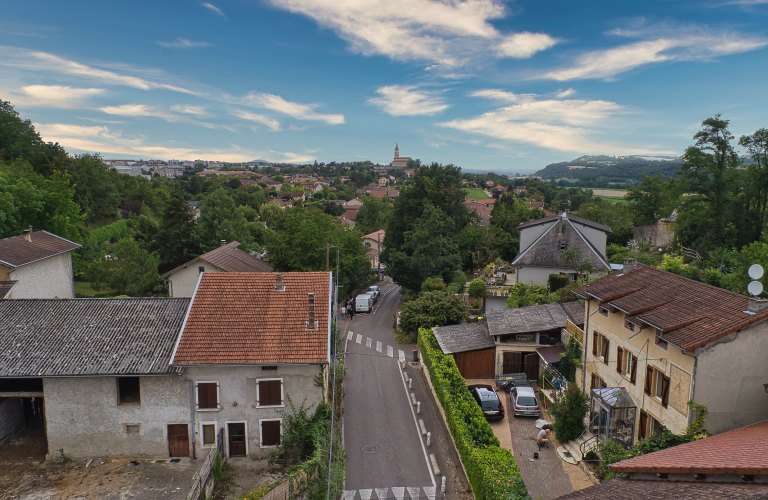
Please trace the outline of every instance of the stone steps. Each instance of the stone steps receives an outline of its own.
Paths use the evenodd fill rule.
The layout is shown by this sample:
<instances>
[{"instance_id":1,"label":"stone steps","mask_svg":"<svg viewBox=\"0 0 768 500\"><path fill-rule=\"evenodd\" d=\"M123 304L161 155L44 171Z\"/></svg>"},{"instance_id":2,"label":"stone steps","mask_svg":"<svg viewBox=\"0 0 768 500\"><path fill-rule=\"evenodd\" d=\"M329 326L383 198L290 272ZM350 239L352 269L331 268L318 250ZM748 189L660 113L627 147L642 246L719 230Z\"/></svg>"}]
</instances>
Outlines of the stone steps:
<instances>
[{"instance_id":1,"label":"stone steps","mask_svg":"<svg viewBox=\"0 0 768 500\"><path fill-rule=\"evenodd\" d=\"M583 443L594 437L594 435L588 431L575 440L572 440L565 443L558 447L557 452L561 459L568 463L576 465L583 459L580 448ZM597 440L593 440L585 450L585 452L595 448L597 444Z\"/></svg>"}]
</instances>

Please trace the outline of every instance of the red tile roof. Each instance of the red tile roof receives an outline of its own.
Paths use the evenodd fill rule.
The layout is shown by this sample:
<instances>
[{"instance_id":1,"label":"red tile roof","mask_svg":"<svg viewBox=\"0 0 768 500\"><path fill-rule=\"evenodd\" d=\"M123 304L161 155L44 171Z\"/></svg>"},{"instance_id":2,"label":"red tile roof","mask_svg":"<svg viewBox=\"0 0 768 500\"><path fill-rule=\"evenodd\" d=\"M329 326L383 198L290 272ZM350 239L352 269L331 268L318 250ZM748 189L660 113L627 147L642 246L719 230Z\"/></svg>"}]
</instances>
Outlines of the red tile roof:
<instances>
[{"instance_id":1,"label":"red tile roof","mask_svg":"<svg viewBox=\"0 0 768 500\"><path fill-rule=\"evenodd\" d=\"M633 317L636 324L649 326L661 330L663 339L680 348L690 352L711 342L768 318L768 309L751 315L746 313L750 298L732 292L695 281L642 264L636 264L636 269L624 274L621 270L573 291L583 298L594 298Z\"/></svg>"},{"instance_id":2,"label":"red tile roof","mask_svg":"<svg viewBox=\"0 0 768 500\"><path fill-rule=\"evenodd\" d=\"M558 500L592 500L596 499L615 500L750 500L765 500L768 496L768 484L750 483L732 483L650 480L632 480L621 478L616 478L607 482L558 497Z\"/></svg>"},{"instance_id":3,"label":"red tile roof","mask_svg":"<svg viewBox=\"0 0 768 500\"><path fill-rule=\"evenodd\" d=\"M27 241L23 235L15 236L0 240L0 264L15 268L63 253L68 252L81 247L80 245L55 235L46 231L35 231L31 233L31 241Z\"/></svg>"},{"instance_id":4,"label":"red tile roof","mask_svg":"<svg viewBox=\"0 0 768 500\"><path fill-rule=\"evenodd\" d=\"M324 272L282 273L284 290L276 292L277 273L203 273L191 305L172 361L174 365L242 364L321 363L328 362L328 346L330 303L330 273ZM314 293L314 318L318 325L316 330L308 329L309 309L308 293Z\"/></svg>"},{"instance_id":5,"label":"red tile roof","mask_svg":"<svg viewBox=\"0 0 768 500\"><path fill-rule=\"evenodd\" d=\"M765 421L681 445L622 461L611 465L611 471L625 473L709 474L726 475L768 475L768 421Z\"/></svg>"},{"instance_id":6,"label":"red tile roof","mask_svg":"<svg viewBox=\"0 0 768 500\"><path fill-rule=\"evenodd\" d=\"M384 240L385 232L384 230L379 230L372 233L365 235L364 238L367 239L378 240L380 236L380 240L382 241Z\"/></svg>"},{"instance_id":7,"label":"red tile roof","mask_svg":"<svg viewBox=\"0 0 768 500\"><path fill-rule=\"evenodd\" d=\"M272 272L272 265L265 261L257 258L244 251L239 249L240 243L236 241L232 241L194 259L162 275L163 278L167 277L182 269L201 261L207 262L228 273L233 272Z\"/></svg>"}]
</instances>

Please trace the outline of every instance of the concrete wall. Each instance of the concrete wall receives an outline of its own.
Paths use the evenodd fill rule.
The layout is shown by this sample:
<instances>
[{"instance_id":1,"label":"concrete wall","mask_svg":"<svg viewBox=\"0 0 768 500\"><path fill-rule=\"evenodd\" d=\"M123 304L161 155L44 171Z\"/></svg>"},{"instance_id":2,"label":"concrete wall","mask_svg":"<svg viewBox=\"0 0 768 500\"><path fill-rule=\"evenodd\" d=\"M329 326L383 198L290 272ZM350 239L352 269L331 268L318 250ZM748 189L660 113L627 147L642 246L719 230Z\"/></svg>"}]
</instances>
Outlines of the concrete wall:
<instances>
[{"instance_id":1,"label":"concrete wall","mask_svg":"<svg viewBox=\"0 0 768 500\"><path fill-rule=\"evenodd\" d=\"M525 266L519 268L516 274L516 283L536 284L547 285L550 274L555 274L564 273L568 274L578 272L574 269L542 267Z\"/></svg>"},{"instance_id":2,"label":"concrete wall","mask_svg":"<svg viewBox=\"0 0 768 500\"><path fill-rule=\"evenodd\" d=\"M141 403L118 405L117 382L115 377L44 378L45 408L50 456L62 449L66 455L75 458L106 456L131 456L168 457L167 424L188 424L190 419L189 383L176 376L141 376ZM127 435L124 424L140 424L140 430L138 435Z\"/></svg>"},{"instance_id":3,"label":"concrete wall","mask_svg":"<svg viewBox=\"0 0 768 500\"><path fill-rule=\"evenodd\" d=\"M585 328L585 336L584 349L586 362L584 366L586 381L578 380L579 386L583 386L584 392L589 392L592 372L603 379L608 387L624 387L637 407L636 425L639 425L639 410L644 410L651 416L675 433L681 433L688 425L688 409L685 403L691 398L695 360L693 356L683 354L681 350L671 345L664 349L655 344L656 330L649 327L645 328L639 333L624 328L624 313L609 313L607 318L600 313L595 313L599 301L589 300L588 318ZM671 379L669 391L669 405L665 409L658 398L645 394L644 389L647 365L655 367ZM632 384L628 377L617 372L617 350L618 346L633 354L637 359L636 383ZM609 347L608 364L604 363L603 358L596 358L592 353L594 331L605 335L610 342ZM635 437L637 440L637 427Z\"/></svg>"},{"instance_id":4,"label":"concrete wall","mask_svg":"<svg viewBox=\"0 0 768 500\"><path fill-rule=\"evenodd\" d=\"M520 246L521 252L527 248L539 237L547 230L553 225L559 222L556 220L550 223L542 224L526 228L520 231Z\"/></svg>"},{"instance_id":5,"label":"concrete wall","mask_svg":"<svg viewBox=\"0 0 768 500\"><path fill-rule=\"evenodd\" d=\"M19 299L36 298L74 298L74 284L72 263L70 251L55 256L11 270L9 276L6 268L0 279L18 280L11 293L11 298Z\"/></svg>"},{"instance_id":6,"label":"concrete wall","mask_svg":"<svg viewBox=\"0 0 768 500\"><path fill-rule=\"evenodd\" d=\"M274 448L261 446L260 431L260 419L281 420L277 410L290 412L289 396L296 408L300 407L305 398L307 407L312 405L317 406L322 400L322 389L315 386L314 377L321 372L321 365L278 365L276 370L262 370L262 366L206 366L185 368L185 378L200 382L219 382L219 408L212 410L195 410L195 426L197 455L202 457L208 448L202 446L202 423L215 423L217 432L224 428L225 454L229 455L227 422L246 422L247 446L247 455L251 457L267 457ZM259 379L283 379L283 389L284 405L279 407L257 407L257 383Z\"/></svg>"},{"instance_id":7,"label":"concrete wall","mask_svg":"<svg viewBox=\"0 0 768 500\"><path fill-rule=\"evenodd\" d=\"M222 270L211 264L206 262L198 261L180 270L169 276L169 280L171 284L170 297L193 297L199 278L199 267L203 267L205 272L222 272Z\"/></svg>"},{"instance_id":8,"label":"concrete wall","mask_svg":"<svg viewBox=\"0 0 768 500\"><path fill-rule=\"evenodd\" d=\"M694 392L695 401L706 406L709 410L704 427L711 433L719 433L768 419L768 397L762 384L768 381L768 324L762 322L723 338L695 351L698 360Z\"/></svg>"},{"instance_id":9,"label":"concrete wall","mask_svg":"<svg viewBox=\"0 0 768 500\"><path fill-rule=\"evenodd\" d=\"M9 435L24 429L25 425L24 411L21 398L0 398L0 440Z\"/></svg>"}]
</instances>

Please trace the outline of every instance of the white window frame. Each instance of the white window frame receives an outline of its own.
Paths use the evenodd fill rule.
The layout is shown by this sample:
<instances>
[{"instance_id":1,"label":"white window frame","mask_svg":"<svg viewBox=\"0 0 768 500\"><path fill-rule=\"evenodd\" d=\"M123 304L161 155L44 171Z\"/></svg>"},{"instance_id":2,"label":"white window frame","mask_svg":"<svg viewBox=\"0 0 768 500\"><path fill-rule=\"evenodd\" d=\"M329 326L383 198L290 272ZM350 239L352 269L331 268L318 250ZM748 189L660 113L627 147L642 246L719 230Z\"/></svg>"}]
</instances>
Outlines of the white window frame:
<instances>
[{"instance_id":1,"label":"white window frame","mask_svg":"<svg viewBox=\"0 0 768 500\"><path fill-rule=\"evenodd\" d=\"M626 378L630 378L631 377L633 357L632 352L624 349L622 356L623 356L623 362L624 366L623 369L624 373L623 373Z\"/></svg>"},{"instance_id":2,"label":"white window frame","mask_svg":"<svg viewBox=\"0 0 768 500\"><path fill-rule=\"evenodd\" d=\"M657 369L654 369L654 391L653 396L657 399L661 401L663 394L663 381L664 373Z\"/></svg>"},{"instance_id":3,"label":"white window frame","mask_svg":"<svg viewBox=\"0 0 768 500\"><path fill-rule=\"evenodd\" d=\"M231 451L229 448L230 443L229 434L229 424L236 423L240 423L244 424L245 440L245 456L249 458L249 444L248 421L225 421L224 425L225 429L225 435L227 451L227 458L231 457Z\"/></svg>"},{"instance_id":4,"label":"white window frame","mask_svg":"<svg viewBox=\"0 0 768 500\"><path fill-rule=\"evenodd\" d=\"M257 386L256 402L257 408L285 408L285 395L284 382L283 378L256 378ZM281 393L281 405L260 405L260 381L280 381Z\"/></svg>"},{"instance_id":5,"label":"white window frame","mask_svg":"<svg viewBox=\"0 0 768 500\"><path fill-rule=\"evenodd\" d=\"M220 393L220 385L218 381L195 381L195 407L196 411L204 412L205 411L220 411L222 408ZM198 385L206 383L215 383L217 390L217 408L199 408L199 392Z\"/></svg>"},{"instance_id":6,"label":"white window frame","mask_svg":"<svg viewBox=\"0 0 768 500\"><path fill-rule=\"evenodd\" d=\"M218 421L199 421L199 438L198 442L200 443L200 448L212 448L216 446L216 437L218 434L219 429L218 428ZM214 444L204 444L204 437L203 426L205 425L214 425L215 429L214 440Z\"/></svg>"},{"instance_id":7,"label":"white window frame","mask_svg":"<svg viewBox=\"0 0 768 500\"><path fill-rule=\"evenodd\" d=\"M280 421L280 443L282 442L283 428L282 422L282 418L267 418L263 419L259 419L259 440L260 448L275 448L279 445L264 445L262 441L262 422L276 421Z\"/></svg>"}]
</instances>

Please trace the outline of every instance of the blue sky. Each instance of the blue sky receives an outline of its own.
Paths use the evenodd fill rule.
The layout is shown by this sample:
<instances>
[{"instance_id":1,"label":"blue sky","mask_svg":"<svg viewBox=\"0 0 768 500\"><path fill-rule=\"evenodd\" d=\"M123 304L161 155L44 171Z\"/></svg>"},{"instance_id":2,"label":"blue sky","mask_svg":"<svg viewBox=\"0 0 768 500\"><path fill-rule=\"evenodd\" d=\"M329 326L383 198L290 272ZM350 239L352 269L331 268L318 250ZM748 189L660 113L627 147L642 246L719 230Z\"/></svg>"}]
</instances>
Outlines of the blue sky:
<instances>
[{"instance_id":1,"label":"blue sky","mask_svg":"<svg viewBox=\"0 0 768 500\"><path fill-rule=\"evenodd\" d=\"M30 118L46 140L58 141L72 153L99 152L106 158L308 161L390 161L396 140L403 156L502 172L528 172L584 154L682 154L705 118L721 112L737 137L768 126L768 0L593 2L468 0L236 0L148 2L37 1L5 2L0 23L0 99L11 101L25 118Z\"/></svg>"}]
</instances>

